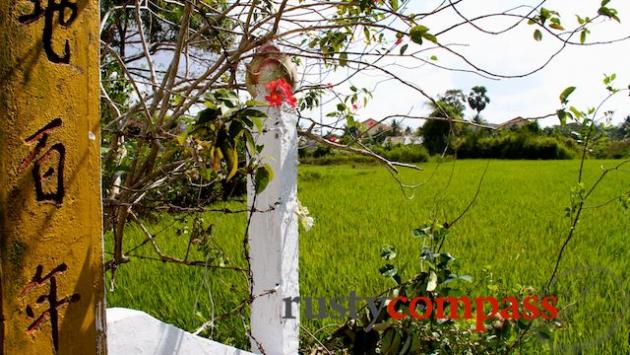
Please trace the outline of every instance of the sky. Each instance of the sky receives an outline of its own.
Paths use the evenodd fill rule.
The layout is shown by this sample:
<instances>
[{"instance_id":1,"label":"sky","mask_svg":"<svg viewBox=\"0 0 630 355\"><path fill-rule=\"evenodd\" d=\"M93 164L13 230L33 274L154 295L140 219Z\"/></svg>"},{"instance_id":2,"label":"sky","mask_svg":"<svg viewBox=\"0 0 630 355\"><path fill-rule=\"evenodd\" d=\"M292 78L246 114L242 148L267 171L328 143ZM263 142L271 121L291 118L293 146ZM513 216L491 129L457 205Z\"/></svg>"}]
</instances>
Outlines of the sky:
<instances>
[{"instance_id":1,"label":"sky","mask_svg":"<svg viewBox=\"0 0 630 355\"><path fill-rule=\"evenodd\" d=\"M487 87L491 102L482 113L482 117L491 123L500 123L518 116L527 117L536 117L555 112L560 106L559 95L567 86L577 86L570 102L580 109L597 106L607 94L602 81L604 74L617 73L617 87L627 88L630 83L630 40L614 44L589 46L568 46L543 70L524 78L491 80L472 73L448 71L427 65L417 68L417 62L389 59L379 64L418 86L434 97L449 89L460 89L467 93L475 84ZM474 63L495 73L514 75L526 73L540 66L556 51L562 46L561 42L546 34L541 42L534 41L533 34L536 27L524 23L511 31L499 36L483 34L469 25L464 25L438 38L441 43L462 44L455 48ZM428 114L427 100L412 89L393 81L381 82L386 76L374 71L368 71L354 78L350 83L356 86L374 89L374 99L367 105L356 110L361 120L369 118L378 119L394 113L411 114L420 116ZM608 6L618 9L621 23L611 21L594 24L591 28L592 34L587 42L607 39L620 38L630 35L630 0L612 0ZM563 25L568 29L577 25L576 14L592 16L600 6L600 0L548 0L544 6L560 12ZM506 10L518 5L535 5L541 1L519 0L465 0L457 8L468 18L483 14ZM603 109L616 111L612 123L620 123L630 112L630 99L627 94L620 94L608 102ZM452 9L421 23L436 32L462 20ZM465 69L470 69L464 62L443 50L438 49L422 55L427 59L434 55L438 58L435 64ZM499 30L514 22L514 18L500 20L495 18L477 22L478 25L490 30ZM443 1L412 1L409 11L416 12L432 8ZM335 74L325 77L325 82L341 79L348 76L347 70L338 70ZM539 122L544 126L558 124L557 118L549 118ZM402 124L414 127L421 125L422 121L407 120ZM422 48L410 42L407 53ZM324 107L323 113L333 110L332 104ZM474 114L469 108L466 113L468 119ZM529 9L522 9L519 13L526 13ZM312 115L318 118L319 112ZM408 37L403 44L409 42Z\"/></svg>"}]
</instances>

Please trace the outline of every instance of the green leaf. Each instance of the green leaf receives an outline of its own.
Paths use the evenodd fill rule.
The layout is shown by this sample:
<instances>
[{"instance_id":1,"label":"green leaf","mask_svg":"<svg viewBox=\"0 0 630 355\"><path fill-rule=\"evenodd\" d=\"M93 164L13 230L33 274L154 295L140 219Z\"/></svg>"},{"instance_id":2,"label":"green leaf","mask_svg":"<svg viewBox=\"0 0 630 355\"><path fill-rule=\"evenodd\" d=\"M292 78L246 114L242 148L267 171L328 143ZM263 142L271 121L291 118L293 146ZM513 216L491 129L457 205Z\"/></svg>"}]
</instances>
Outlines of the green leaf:
<instances>
[{"instance_id":1,"label":"green leaf","mask_svg":"<svg viewBox=\"0 0 630 355\"><path fill-rule=\"evenodd\" d=\"M215 108L208 108L206 109L205 109L200 112L196 123L198 124L202 124L213 121L217 118L218 118L220 114L220 110L219 110Z\"/></svg>"},{"instance_id":2,"label":"green leaf","mask_svg":"<svg viewBox=\"0 0 630 355\"><path fill-rule=\"evenodd\" d=\"M543 7L540 10L540 16L543 23L551 16L552 12L552 11Z\"/></svg>"},{"instance_id":3,"label":"green leaf","mask_svg":"<svg viewBox=\"0 0 630 355\"><path fill-rule=\"evenodd\" d=\"M549 26L550 28L558 30L564 30L564 27L558 23L551 23Z\"/></svg>"},{"instance_id":4,"label":"green leaf","mask_svg":"<svg viewBox=\"0 0 630 355\"><path fill-rule=\"evenodd\" d=\"M580 25L584 25L587 22L586 19L585 19L578 15L576 15L577 20Z\"/></svg>"},{"instance_id":5,"label":"green leaf","mask_svg":"<svg viewBox=\"0 0 630 355\"><path fill-rule=\"evenodd\" d=\"M566 122L568 114L567 113L564 109L557 110L557 112L556 113L558 117L562 127L566 126Z\"/></svg>"},{"instance_id":6,"label":"green leaf","mask_svg":"<svg viewBox=\"0 0 630 355\"><path fill-rule=\"evenodd\" d=\"M428 32L429 28L425 26L421 25L418 25L410 29L409 35L412 41L418 44L422 44L423 43L423 39Z\"/></svg>"},{"instance_id":7,"label":"green leaf","mask_svg":"<svg viewBox=\"0 0 630 355\"><path fill-rule=\"evenodd\" d=\"M572 106L568 109L574 114L572 115L578 118L581 118L583 115L576 107Z\"/></svg>"},{"instance_id":8,"label":"green leaf","mask_svg":"<svg viewBox=\"0 0 630 355\"><path fill-rule=\"evenodd\" d=\"M432 226L431 224L425 224L413 230L413 236L417 238L426 237L427 237L431 238L432 236L431 232Z\"/></svg>"},{"instance_id":9,"label":"green leaf","mask_svg":"<svg viewBox=\"0 0 630 355\"><path fill-rule=\"evenodd\" d=\"M342 67L347 65L348 57L348 53L346 52L341 52L339 56L339 65L342 66Z\"/></svg>"},{"instance_id":10,"label":"green leaf","mask_svg":"<svg viewBox=\"0 0 630 355\"><path fill-rule=\"evenodd\" d=\"M609 85L610 84L615 80L616 80L617 75L614 73L610 75L605 75L604 78L603 82L605 85Z\"/></svg>"},{"instance_id":11,"label":"green leaf","mask_svg":"<svg viewBox=\"0 0 630 355\"><path fill-rule=\"evenodd\" d=\"M434 43L437 43L437 39L434 34L426 33L422 36L426 39Z\"/></svg>"},{"instance_id":12,"label":"green leaf","mask_svg":"<svg viewBox=\"0 0 630 355\"><path fill-rule=\"evenodd\" d=\"M380 272L382 276L388 277L392 277L393 278L398 274L398 270L397 269L394 265L390 264L387 264L380 268L379 267L379 272Z\"/></svg>"},{"instance_id":13,"label":"green leaf","mask_svg":"<svg viewBox=\"0 0 630 355\"><path fill-rule=\"evenodd\" d=\"M399 353L399 355L404 355L408 353L411 348L414 337L412 336L407 336L406 340L404 344Z\"/></svg>"},{"instance_id":14,"label":"green leaf","mask_svg":"<svg viewBox=\"0 0 630 355\"><path fill-rule=\"evenodd\" d=\"M433 61L437 61L438 59L439 58L435 55L433 55L429 58Z\"/></svg>"},{"instance_id":15,"label":"green leaf","mask_svg":"<svg viewBox=\"0 0 630 355\"><path fill-rule=\"evenodd\" d=\"M273 178L273 170L269 164L265 164L263 167L259 167L256 172L255 179L255 190L257 194L261 193L267 187L269 183Z\"/></svg>"},{"instance_id":16,"label":"green leaf","mask_svg":"<svg viewBox=\"0 0 630 355\"><path fill-rule=\"evenodd\" d=\"M412 235L417 238L426 237L428 237L429 236L425 230L426 229L422 229L418 228L413 230L413 234Z\"/></svg>"},{"instance_id":17,"label":"green leaf","mask_svg":"<svg viewBox=\"0 0 630 355\"><path fill-rule=\"evenodd\" d=\"M265 104L261 102L253 99L248 99L245 104L247 107L262 106Z\"/></svg>"},{"instance_id":18,"label":"green leaf","mask_svg":"<svg viewBox=\"0 0 630 355\"><path fill-rule=\"evenodd\" d=\"M252 117L253 122L256 127L257 131L257 132L262 133L263 131L263 118L259 117Z\"/></svg>"},{"instance_id":19,"label":"green leaf","mask_svg":"<svg viewBox=\"0 0 630 355\"><path fill-rule=\"evenodd\" d=\"M551 333L549 329L545 327L544 327L537 329L537 334L540 339L547 341L551 339L552 337Z\"/></svg>"},{"instance_id":20,"label":"green leaf","mask_svg":"<svg viewBox=\"0 0 630 355\"><path fill-rule=\"evenodd\" d=\"M230 122L229 127L229 137L230 137L234 140L236 140L242 133L244 129L244 127L243 123L249 122L251 125L251 121L247 120L240 121L236 120L234 120Z\"/></svg>"},{"instance_id":21,"label":"green leaf","mask_svg":"<svg viewBox=\"0 0 630 355\"><path fill-rule=\"evenodd\" d=\"M221 146L220 148L228 167L228 174L226 179L229 180L236 174L238 166L238 152L235 148L231 147L226 144Z\"/></svg>"},{"instance_id":22,"label":"green leaf","mask_svg":"<svg viewBox=\"0 0 630 355\"><path fill-rule=\"evenodd\" d=\"M607 17L616 21L620 23L620 20L618 16L617 15L617 10L610 8L605 7L601 7L598 11L598 14Z\"/></svg>"},{"instance_id":23,"label":"green leaf","mask_svg":"<svg viewBox=\"0 0 630 355\"><path fill-rule=\"evenodd\" d=\"M537 41L541 41L543 36L541 31L538 29L537 28L534 32L534 39Z\"/></svg>"},{"instance_id":24,"label":"green leaf","mask_svg":"<svg viewBox=\"0 0 630 355\"><path fill-rule=\"evenodd\" d=\"M572 86L570 86L563 90L563 91L560 96L560 100L562 104L566 104L568 102L568 98L576 89L576 87Z\"/></svg>"},{"instance_id":25,"label":"green leaf","mask_svg":"<svg viewBox=\"0 0 630 355\"><path fill-rule=\"evenodd\" d=\"M386 245L381 251L380 256L385 260L391 260L397 257L396 251L394 247L390 245Z\"/></svg>"},{"instance_id":26,"label":"green leaf","mask_svg":"<svg viewBox=\"0 0 630 355\"><path fill-rule=\"evenodd\" d=\"M410 45L407 44L403 45L400 49L400 55L404 55L404 54L408 48L408 46Z\"/></svg>"},{"instance_id":27,"label":"green leaf","mask_svg":"<svg viewBox=\"0 0 630 355\"><path fill-rule=\"evenodd\" d=\"M580 43L583 44L585 43L587 36L588 32L589 31L585 29L581 31L580 38Z\"/></svg>"},{"instance_id":28,"label":"green leaf","mask_svg":"<svg viewBox=\"0 0 630 355\"><path fill-rule=\"evenodd\" d=\"M398 354L401 344L402 339L398 331L394 328L389 328L383 336L381 351L382 354L387 355L394 355Z\"/></svg>"}]
</instances>

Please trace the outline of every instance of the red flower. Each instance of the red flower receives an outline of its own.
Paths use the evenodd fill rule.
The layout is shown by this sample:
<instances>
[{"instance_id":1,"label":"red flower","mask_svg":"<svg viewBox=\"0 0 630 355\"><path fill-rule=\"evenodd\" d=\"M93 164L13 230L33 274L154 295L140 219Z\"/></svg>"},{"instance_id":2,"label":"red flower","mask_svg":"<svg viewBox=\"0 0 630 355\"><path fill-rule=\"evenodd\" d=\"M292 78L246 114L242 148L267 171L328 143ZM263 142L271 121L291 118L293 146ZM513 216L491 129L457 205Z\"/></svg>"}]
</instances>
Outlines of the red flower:
<instances>
[{"instance_id":1,"label":"red flower","mask_svg":"<svg viewBox=\"0 0 630 355\"><path fill-rule=\"evenodd\" d=\"M292 107L296 107L297 101L293 94L291 85L284 79L279 79L270 82L266 84L266 88L269 95L265 96L265 98L271 107L280 107L283 101L287 101L285 102Z\"/></svg>"},{"instance_id":2,"label":"red flower","mask_svg":"<svg viewBox=\"0 0 630 355\"><path fill-rule=\"evenodd\" d=\"M395 45L399 45L403 42L403 38L401 37L397 38L397 39L395 43Z\"/></svg>"},{"instance_id":3,"label":"red flower","mask_svg":"<svg viewBox=\"0 0 630 355\"><path fill-rule=\"evenodd\" d=\"M355 111L359 109L359 105L355 103L356 104L352 104L352 109Z\"/></svg>"},{"instance_id":4,"label":"red flower","mask_svg":"<svg viewBox=\"0 0 630 355\"><path fill-rule=\"evenodd\" d=\"M287 105L288 103L291 107L295 108L297 104L297 100L294 96L290 96L286 98Z\"/></svg>"},{"instance_id":5,"label":"red flower","mask_svg":"<svg viewBox=\"0 0 630 355\"><path fill-rule=\"evenodd\" d=\"M281 95L277 92L273 92L269 94L271 95L265 96L265 98L271 107L277 107L281 106L283 99Z\"/></svg>"}]
</instances>

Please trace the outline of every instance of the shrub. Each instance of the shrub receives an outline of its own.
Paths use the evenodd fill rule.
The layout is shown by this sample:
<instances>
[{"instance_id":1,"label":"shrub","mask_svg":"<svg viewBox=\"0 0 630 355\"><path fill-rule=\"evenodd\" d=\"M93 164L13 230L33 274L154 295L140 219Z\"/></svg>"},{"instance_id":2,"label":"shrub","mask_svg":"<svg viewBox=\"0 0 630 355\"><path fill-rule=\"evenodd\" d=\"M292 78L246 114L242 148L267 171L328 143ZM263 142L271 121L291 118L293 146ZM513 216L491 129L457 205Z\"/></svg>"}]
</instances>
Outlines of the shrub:
<instances>
[{"instance_id":1,"label":"shrub","mask_svg":"<svg viewBox=\"0 0 630 355\"><path fill-rule=\"evenodd\" d=\"M364 156L355 154L342 153L338 153L316 158L310 157L301 158L300 161L301 164L317 165L330 165L349 164L353 163L368 164L375 163L375 160L369 157Z\"/></svg>"},{"instance_id":2,"label":"shrub","mask_svg":"<svg viewBox=\"0 0 630 355\"><path fill-rule=\"evenodd\" d=\"M605 139L600 142L594 145L592 154L597 158L602 159L621 159L626 157L630 157L630 139L620 140L613 140Z\"/></svg>"},{"instance_id":3,"label":"shrub","mask_svg":"<svg viewBox=\"0 0 630 355\"><path fill-rule=\"evenodd\" d=\"M415 163L424 162L428 161L430 157L429 153L426 148L420 145L404 145L398 144L393 146L387 147L373 147L374 152L382 156L391 161L394 161L406 163Z\"/></svg>"},{"instance_id":4,"label":"shrub","mask_svg":"<svg viewBox=\"0 0 630 355\"><path fill-rule=\"evenodd\" d=\"M543 137L521 132L510 132L495 136L478 138L473 136L468 136L456 141L455 146L458 152L458 158L483 158L506 159L571 159L575 156L575 152L561 140L553 137Z\"/></svg>"},{"instance_id":5,"label":"shrub","mask_svg":"<svg viewBox=\"0 0 630 355\"><path fill-rule=\"evenodd\" d=\"M385 147L378 145L370 148L377 154L391 161L407 163L414 163L425 162L429 160L430 156L427 150L423 146L417 145L400 145ZM358 163L363 164L376 163L375 159L366 156L344 152L334 152L323 155L317 155L313 153L302 154L299 161L303 164L320 165L349 164L350 163Z\"/></svg>"}]
</instances>

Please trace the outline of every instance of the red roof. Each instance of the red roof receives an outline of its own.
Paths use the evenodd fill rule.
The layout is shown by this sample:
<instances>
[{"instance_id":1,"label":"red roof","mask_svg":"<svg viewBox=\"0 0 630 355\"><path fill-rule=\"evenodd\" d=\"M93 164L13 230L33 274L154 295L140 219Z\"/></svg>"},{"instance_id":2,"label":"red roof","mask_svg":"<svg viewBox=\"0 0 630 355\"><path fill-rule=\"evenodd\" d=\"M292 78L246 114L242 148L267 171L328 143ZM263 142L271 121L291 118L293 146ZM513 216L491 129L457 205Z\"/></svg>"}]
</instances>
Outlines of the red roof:
<instances>
[{"instance_id":1,"label":"red roof","mask_svg":"<svg viewBox=\"0 0 630 355\"><path fill-rule=\"evenodd\" d=\"M375 126L379 124L379 122L371 118L369 119L368 119L363 122L361 122L369 128L367 129L370 129Z\"/></svg>"}]
</instances>

